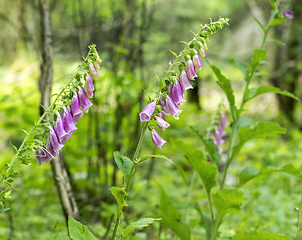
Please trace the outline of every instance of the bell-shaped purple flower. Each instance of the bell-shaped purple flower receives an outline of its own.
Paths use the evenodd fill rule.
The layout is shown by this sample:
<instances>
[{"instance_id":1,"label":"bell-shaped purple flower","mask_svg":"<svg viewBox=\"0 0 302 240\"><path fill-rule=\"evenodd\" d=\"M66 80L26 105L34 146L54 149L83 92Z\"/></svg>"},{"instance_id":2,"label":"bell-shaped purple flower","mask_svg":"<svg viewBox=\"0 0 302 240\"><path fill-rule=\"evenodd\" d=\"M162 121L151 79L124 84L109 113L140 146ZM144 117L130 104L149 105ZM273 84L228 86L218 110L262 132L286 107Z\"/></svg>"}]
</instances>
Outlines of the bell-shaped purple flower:
<instances>
[{"instance_id":1,"label":"bell-shaped purple flower","mask_svg":"<svg viewBox=\"0 0 302 240\"><path fill-rule=\"evenodd\" d=\"M63 124L63 120L61 116L57 110L56 112L57 118L55 127L55 131L61 143L64 143L66 138L68 135L64 129Z\"/></svg>"},{"instance_id":2,"label":"bell-shaped purple flower","mask_svg":"<svg viewBox=\"0 0 302 240\"><path fill-rule=\"evenodd\" d=\"M156 148L157 146L160 150L161 148L166 142L165 140L161 138L161 136L157 133L155 129L152 129L151 133L151 137L153 142L156 146Z\"/></svg>"},{"instance_id":3,"label":"bell-shaped purple flower","mask_svg":"<svg viewBox=\"0 0 302 240\"><path fill-rule=\"evenodd\" d=\"M187 74L185 70L183 70L180 74L179 79L180 79L179 81L181 86L183 90L184 93L185 91L185 90L189 89L193 89L193 88L188 78Z\"/></svg>"},{"instance_id":4,"label":"bell-shaped purple flower","mask_svg":"<svg viewBox=\"0 0 302 240\"><path fill-rule=\"evenodd\" d=\"M221 117L220 122L223 127L225 127L229 125L229 124L226 118L225 114L222 114Z\"/></svg>"},{"instance_id":5,"label":"bell-shaped purple flower","mask_svg":"<svg viewBox=\"0 0 302 240\"><path fill-rule=\"evenodd\" d=\"M182 102L187 101L183 98L183 94L184 92L181 86L179 81L175 81L177 82L173 85L172 90L172 96L171 94L169 95L176 104L179 107Z\"/></svg>"},{"instance_id":6,"label":"bell-shaped purple flower","mask_svg":"<svg viewBox=\"0 0 302 240\"><path fill-rule=\"evenodd\" d=\"M159 128L163 130L163 131L171 125L166 121L164 114L162 113L164 112L160 112L158 117L156 117L156 121Z\"/></svg>"},{"instance_id":7,"label":"bell-shaped purple flower","mask_svg":"<svg viewBox=\"0 0 302 240\"><path fill-rule=\"evenodd\" d=\"M39 166L41 166L41 164L47 162L48 158L46 153L46 149L43 143L40 148L38 148L40 149L36 151L36 156L39 163Z\"/></svg>"},{"instance_id":8,"label":"bell-shaped purple flower","mask_svg":"<svg viewBox=\"0 0 302 240\"><path fill-rule=\"evenodd\" d=\"M167 96L166 100L166 104L168 108L170 113L171 113L174 118L178 120L179 119L178 115L183 111L181 110L180 110L172 99L168 96Z\"/></svg>"},{"instance_id":9,"label":"bell-shaped purple flower","mask_svg":"<svg viewBox=\"0 0 302 240\"><path fill-rule=\"evenodd\" d=\"M78 92L80 107L87 113L88 113L88 109L92 106L92 104L89 100L86 93L81 86L77 87L79 88Z\"/></svg>"},{"instance_id":10,"label":"bell-shaped purple flower","mask_svg":"<svg viewBox=\"0 0 302 240\"><path fill-rule=\"evenodd\" d=\"M186 69L187 75L189 79L194 80L195 77L197 77L196 71L194 65L193 61L190 58L188 62L187 61Z\"/></svg>"},{"instance_id":11,"label":"bell-shaped purple flower","mask_svg":"<svg viewBox=\"0 0 302 240\"><path fill-rule=\"evenodd\" d=\"M94 77L98 78L99 76L99 75L92 62L89 64L89 66L90 70Z\"/></svg>"},{"instance_id":12,"label":"bell-shaped purple flower","mask_svg":"<svg viewBox=\"0 0 302 240\"><path fill-rule=\"evenodd\" d=\"M149 103L139 115L140 115L140 120L141 122L148 121L150 120L155 110L156 105L156 101L152 101L154 102Z\"/></svg>"},{"instance_id":13,"label":"bell-shaped purple flower","mask_svg":"<svg viewBox=\"0 0 302 240\"><path fill-rule=\"evenodd\" d=\"M284 16L289 19L293 18L293 12L288 10L283 12L283 16Z\"/></svg>"},{"instance_id":14,"label":"bell-shaped purple flower","mask_svg":"<svg viewBox=\"0 0 302 240\"><path fill-rule=\"evenodd\" d=\"M63 138L61 139L61 143L63 143L67 141L72 135L75 130L77 130L77 127L74 125L76 124L72 117L72 116L68 109L64 106L63 119L63 125L65 132L66 130L67 135Z\"/></svg>"},{"instance_id":15,"label":"bell-shaped purple flower","mask_svg":"<svg viewBox=\"0 0 302 240\"><path fill-rule=\"evenodd\" d=\"M160 100L160 104L165 115L170 115L170 112L168 107L166 103L166 101L162 95L161 94Z\"/></svg>"},{"instance_id":16,"label":"bell-shaped purple flower","mask_svg":"<svg viewBox=\"0 0 302 240\"><path fill-rule=\"evenodd\" d=\"M200 70L202 67L200 58L198 54L197 54L193 56L193 63L196 69Z\"/></svg>"},{"instance_id":17,"label":"bell-shaped purple flower","mask_svg":"<svg viewBox=\"0 0 302 240\"><path fill-rule=\"evenodd\" d=\"M54 150L58 153L62 148L64 146L60 141L53 127L54 126L49 126L50 131L49 135L49 139L52 146Z\"/></svg>"},{"instance_id":18,"label":"bell-shaped purple flower","mask_svg":"<svg viewBox=\"0 0 302 240\"><path fill-rule=\"evenodd\" d=\"M56 152L53 147L50 141L50 139L47 139L46 144L46 153L49 160L49 162L56 157L59 153L60 152Z\"/></svg>"},{"instance_id":19,"label":"bell-shaped purple flower","mask_svg":"<svg viewBox=\"0 0 302 240\"><path fill-rule=\"evenodd\" d=\"M71 103L71 111L73 118L74 121L76 121L80 118L82 117L83 113L82 109L80 108L79 99L77 92L75 90Z\"/></svg>"},{"instance_id":20,"label":"bell-shaped purple flower","mask_svg":"<svg viewBox=\"0 0 302 240\"><path fill-rule=\"evenodd\" d=\"M92 76L91 74L87 74L86 79L86 89L90 91L94 91L95 88L93 83Z\"/></svg>"}]
</instances>

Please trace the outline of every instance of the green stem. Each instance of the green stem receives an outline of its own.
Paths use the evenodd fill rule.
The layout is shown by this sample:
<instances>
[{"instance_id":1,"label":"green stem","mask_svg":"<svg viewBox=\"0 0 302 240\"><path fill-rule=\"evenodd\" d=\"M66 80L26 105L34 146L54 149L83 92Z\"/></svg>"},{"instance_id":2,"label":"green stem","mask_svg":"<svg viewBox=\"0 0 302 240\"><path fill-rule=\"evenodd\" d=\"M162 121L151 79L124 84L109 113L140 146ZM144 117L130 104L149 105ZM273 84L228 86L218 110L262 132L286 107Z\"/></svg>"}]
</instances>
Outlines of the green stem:
<instances>
[{"instance_id":1,"label":"green stem","mask_svg":"<svg viewBox=\"0 0 302 240\"><path fill-rule=\"evenodd\" d=\"M64 86L55 99L52 103L39 119L38 121L26 136L20 146L16 153L9 164L9 166L6 172L9 173L14 164L14 163L20 154L20 153L23 149L24 146L26 142L35 130L40 124L45 117L50 111L50 109L52 109L57 101L64 91L68 86L75 78L76 75L74 75L68 83ZM91 52L91 48L83 62L80 66L79 69L81 69L85 63ZM2 175L2 177L0 181L0 183L2 183L4 179L4 175Z\"/></svg>"},{"instance_id":2,"label":"green stem","mask_svg":"<svg viewBox=\"0 0 302 240\"><path fill-rule=\"evenodd\" d=\"M126 189L126 193L128 193L131 183L133 175L134 175L135 168L137 164L137 160L142 144L144 136L148 126L148 122L146 122L142 129L141 135L136 148L132 162L132 166L130 171L130 175L127 184ZM115 240L116 235L117 231L119 225L120 217L123 211L123 208L120 214L117 209L117 217L115 222L115 226L113 232L111 240Z\"/></svg>"},{"instance_id":3,"label":"green stem","mask_svg":"<svg viewBox=\"0 0 302 240\"><path fill-rule=\"evenodd\" d=\"M213 230L211 236L211 240L216 240L219 226L219 222L221 221L221 215L218 215L216 221L215 220L215 225L213 226Z\"/></svg>"},{"instance_id":4,"label":"green stem","mask_svg":"<svg viewBox=\"0 0 302 240\"><path fill-rule=\"evenodd\" d=\"M196 177L196 173L197 175L196 171L194 171L190 181L189 190L187 196L185 207L184 212L182 216L182 221L185 222L186 212L187 214L187 209L189 205L191 194L193 187L194 182Z\"/></svg>"},{"instance_id":5,"label":"green stem","mask_svg":"<svg viewBox=\"0 0 302 240\"><path fill-rule=\"evenodd\" d=\"M301 194L301 198L299 208L297 209L298 211L298 218L297 229L296 240L298 240L299 234L300 228L301 230L300 223L300 212L302 205L302 192Z\"/></svg>"}]
</instances>

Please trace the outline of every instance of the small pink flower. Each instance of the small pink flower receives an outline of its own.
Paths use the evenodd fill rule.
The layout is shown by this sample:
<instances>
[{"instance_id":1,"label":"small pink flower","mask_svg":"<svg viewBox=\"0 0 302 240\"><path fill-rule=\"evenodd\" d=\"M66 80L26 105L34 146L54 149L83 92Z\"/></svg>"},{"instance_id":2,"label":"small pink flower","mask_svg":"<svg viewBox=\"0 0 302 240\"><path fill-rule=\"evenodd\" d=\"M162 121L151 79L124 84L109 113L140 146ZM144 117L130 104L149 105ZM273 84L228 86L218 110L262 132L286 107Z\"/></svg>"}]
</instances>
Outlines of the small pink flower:
<instances>
[{"instance_id":1,"label":"small pink flower","mask_svg":"<svg viewBox=\"0 0 302 240\"><path fill-rule=\"evenodd\" d=\"M161 137L157 132L155 129L152 129L151 133L151 137L153 142L156 146L156 148L157 146L160 150L161 148L166 142L165 140L161 138Z\"/></svg>"}]
</instances>

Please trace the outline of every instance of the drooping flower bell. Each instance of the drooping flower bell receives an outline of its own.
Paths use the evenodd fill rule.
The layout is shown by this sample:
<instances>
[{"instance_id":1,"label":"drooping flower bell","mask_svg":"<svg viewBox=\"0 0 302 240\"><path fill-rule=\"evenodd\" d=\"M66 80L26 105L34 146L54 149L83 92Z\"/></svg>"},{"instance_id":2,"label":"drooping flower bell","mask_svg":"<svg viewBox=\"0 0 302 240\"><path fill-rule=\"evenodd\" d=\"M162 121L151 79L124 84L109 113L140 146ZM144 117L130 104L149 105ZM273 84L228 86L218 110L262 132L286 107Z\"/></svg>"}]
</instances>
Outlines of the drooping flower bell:
<instances>
[{"instance_id":1,"label":"drooping flower bell","mask_svg":"<svg viewBox=\"0 0 302 240\"><path fill-rule=\"evenodd\" d=\"M184 92L181 86L179 81L175 81L177 82L173 85L171 93L169 96L171 96L172 99L176 104L178 108L182 102L186 101L183 97Z\"/></svg>"},{"instance_id":2,"label":"drooping flower bell","mask_svg":"<svg viewBox=\"0 0 302 240\"><path fill-rule=\"evenodd\" d=\"M162 108L164 114L166 115L170 115L170 112L168 107L166 101L162 95L161 94L160 100L160 104Z\"/></svg>"},{"instance_id":3,"label":"drooping flower bell","mask_svg":"<svg viewBox=\"0 0 302 240\"><path fill-rule=\"evenodd\" d=\"M200 58L198 54L195 54L193 57L193 63L196 69L200 70L202 67Z\"/></svg>"},{"instance_id":4,"label":"drooping flower bell","mask_svg":"<svg viewBox=\"0 0 302 240\"><path fill-rule=\"evenodd\" d=\"M49 135L49 139L52 146L54 150L58 153L64 146L60 141L53 127L54 126L49 126L50 131Z\"/></svg>"},{"instance_id":5,"label":"drooping flower bell","mask_svg":"<svg viewBox=\"0 0 302 240\"><path fill-rule=\"evenodd\" d=\"M55 131L57 135L57 136L61 143L62 143L66 142L68 138L66 140L66 138L68 135L64 129L63 124L63 120L61 116L57 110L56 112L57 118L55 127Z\"/></svg>"},{"instance_id":6,"label":"drooping flower bell","mask_svg":"<svg viewBox=\"0 0 302 240\"><path fill-rule=\"evenodd\" d=\"M155 117L156 119L157 124L159 128L163 130L163 131L171 125L166 121L166 120L163 112L161 112L158 114L160 115Z\"/></svg>"},{"instance_id":7,"label":"drooping flower bell","mask_svg":"<svg viewBox=\"0 0 302 240\"><path fill-rule=\"evenodd\" d=\"M64 129L68 135L63 139L63 142L61 141L63 143L65 142L72 136L73 132L77 130L77 127L74 125L76 124L72 117L72 116L69 110L64 106L63 111L63 125Z\"/></svg>"},{"instance_id":8,"label":"drooping flower bell","mask_svg":"<svg viewBox=\"0 0 302 240\"><path fill-rule=\"evenodd\" d=\"M197 76L194 64L192 60L190 58L187 62L186 69L187 75L189 79L194 80L195 76L196 78Z\"/></svg>"},{"instance_id":9,"label":"drooping flower bell","mask_svg":"<svg viewBox=\"0 0 302 240\"><path fill-rule=\"evenodd\" d=\"M41 164L47 162L48 158L45 150L47 149L45 148L44 144L42 144L39 149L39 150L36 151L36 156L39 163L39 166L41 166Z\"/></svg>"},{"instance_id":10,"label":"drooping flower bell","mask_svg":"<svg viewBox=\"0 0 302 240\"><path fill-rule=\"evenodd\" d=\"M293 12L288 10L283 12L283 16L284 16L289 19L293 18Z\"/></svg>"},{"instance_id":11,"label":"drooping flower bell","mask_svg":"<svg viewBox=\"0 0 302 240\"><path fill-rule=\"evenodd\" d=\"M174 118L178 120L179 119L178 115L183 111L179 109L175 103L169 96L169 94L166 99L166 106L168 107L169 111Z\"/></svg>"},{"instance_id":12,"label":"drooping flower bell","mask_svg":"<svg viewBox=\"0 0 302 240\"><path fill-rule=\"evenodd\" d=\"M93 105L89 100L86 93L80 85L78 88L79 89L78 92L80 107L87 113L88 113L88 109Z\"/></svg>"},{"instance_id":13,"label":"drooping flower bell","mask_svg":"<svg viewBox=\"0 0 302 240\"><path fill-rule=\"evenodd\" d=\"M79 102L79 98L77 93L75 90L71 103L71 110L72 116L74 121L76 121L80 118L82 117L83 113L82 109L80 107Z\"/></svg>"},{"instance_id":14,"label":"drooping flower bell","mask_svg":"<svg viewBox=\"0 0 302 240\"><path fill-rule=\"evenodd\" d=\"M93 63L91 62L89 65L90 70L94 77L99 78L99 75L96 69L95 68Z\"/></svg>"},{"instance_id":15,"label":"drooping flower bell","mask_svg":"<svg viewBox=\"0 0 302 240\"><path fill-rule=\"evenodd\" d=\"M95 54L97 62L100 62L98 63L102 62L101 58L99 56L97 52L96 55Z\"/></svg>"},{"instance_id":16,"label":"drooping flower bell","mask_svg":"<svg viewBox=\"0 0 302 240\"><path fill-rule=\"evenodd\" d=\"M189 89L193 89L193 88L188 78L187 74L185 70L184 70L180 72L179 80L182 88L183 90L184 93L185 91L185 90Z\"/></svg>"},{"instance_id":17,"label":"drooping flower bell","mask_svg":"<svg viewBox=\"0 0 302 240\"><path fill-rule=\"evenodd\" d=\"M205 51L204 47L201 47L199 50L200 55L203 57L205 57Z\"/></svg>"},{"instance_id":18,"label":"drooping flower bell","mask_svg":"<svg viewBox=\"0 0 302 240\"><path fill-rule=\"evenodd\" d=\"M88 98L92 98L94 94L93 95L94 87L93 81L92 79L92 75L88 74L87 74L86 78L85 91L88 97Z\"/></svg>"},{"instance_id":19,"label":"drooping flower bell","mask_svg":"<svg viewBox=\"0 0 302 240\"><path fill-rule=\"evenodd\" d=\"M49 160L50 161L56 157L59 153L60 152L56 152L53 147L49 138L48 138L46 142L46 151L47 157Z\"/></svg>"},{"instance_id":20,"label":"drooping flower bell","mask_svg":"<svg viewBox=\"0 0 302 240\"><path fill-rule=\"evenodd\" d=\"M140 115L140 120L141 122L148 121L150 120L155 110L156 105L156 101L152 101L154 102L149 103L143 110L139 115Z\"/></svg>"},{"instance_id":21,"label":"drooping flower bell","mask_svg":"<svg viewBox=\"0 0 302 240\"><path fill-rule=\"evenodd\" d=\"M160 150L161 148L166 142L165 140L161 138L161 137L157 132L155 129L152 129L151 133L151 137L153 142L156 146L156 148L157 146Z\"/></svg>"}]
</instances>

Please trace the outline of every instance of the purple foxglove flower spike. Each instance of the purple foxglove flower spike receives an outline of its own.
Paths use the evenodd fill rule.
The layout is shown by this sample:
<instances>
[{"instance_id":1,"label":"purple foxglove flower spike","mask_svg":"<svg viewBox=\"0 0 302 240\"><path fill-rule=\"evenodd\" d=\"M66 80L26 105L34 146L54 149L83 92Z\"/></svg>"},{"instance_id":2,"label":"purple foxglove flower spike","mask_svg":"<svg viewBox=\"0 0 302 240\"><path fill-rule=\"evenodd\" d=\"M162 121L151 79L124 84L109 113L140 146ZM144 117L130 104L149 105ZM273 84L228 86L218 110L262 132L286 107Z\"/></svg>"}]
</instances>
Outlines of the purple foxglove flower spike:
<instances>
[{"instance_id":1,"label":"purple foxglove flower spike","mask_svg":"<svg viewBox=\"0 0 302 240\"><path fill-rule=\"evenodd\" d=\"M229 125L229 124L224 113L223 115L222 113L220 122L223 127L225 127Z\"/></svg>"},{"instance_id":2,"label":"purple foxglove flower spike","mask_svg":"<svg viewBox=\"0 0 302 240\"><path fill-rule=\"evenodd\" d=\"M155 110L156 105L156 101L152 101L154 102L149 103L139 115L140 115L140 120L141 122L148 121L149 121L153 114Z\"/></svg>"},{"instance_id":3,"label":"purple foxglove flower spike","mask_svg":"<svg viewBox=\"0 0 302 240\"><path fill-rule=\"evenodd\" d=\"M49 126L50 131L49 136L50 142L53 148L57 153L61 150L64 145L61 143L53 127L54 126Z\"/></svg>"},{"instance_id":4,"label":"purple foxglove flower spike","mask_svg":"<svg viewBox=\"0 0 302 240\"><path fill-rule=\"evenodd\" d=\"M161 112L157 118L156 116L156 121L159 128L163 130L163 131L171 125L166 121L164 114Z\"/></svg>"},{"instance_id":5,"label":"purple foxglove flower spike","mask_svg":"<svg viewBox=\"0 0 302 240\"><path fill-rule=\"evenodd\" d=\"M71 111L73 118L74 121L77 121L77 119L81 118L83 114L83 112L81 108L80 108L78 95L75 91L71 102Z\"/></svg>"},{"instance_id":6,"label":"purple foxglove flower spike","mask_svg":"<svg viewBox=\"0 0 302 240\"><path fill-rule=\"evenodd\" d=\"M61 116L57 110L56 112L57 118L55 127L55 131L61 143L62 143L66 142L64 141L68 135L64 129L63 124L63 120Z\"/></svg>"},{"instance_id":7,"label":"purple foxglove flower spike","mask_svg":"<svg viewBox=\"0 0 302 240\"><path fill-rule=\"evenodd\" d=\"M178 81L173 85L172 92L172 97L171 94L168 96L171 96L172 100L175 102L177 106L180 106L180 103L185 102L183 101L187 101L183 98L183 93L184 93L179 81Z\"/></svg>"},{"instance_id":8,"label":"purple foxglove flower spike","mask_svg":"<svg viewBox=\"0 0 302 240\"><path fill-rule=\"evenodd\" d=\"M156 146L156 148L157 146L160 150L161 148L166 142L165 140L161 138L161 136L157 133L155 129L154 128L151 132L151 137L153 142Z\"/></svg>"},{"instance_id":9,"label":"purple foxglove flower spike","mask_svg":"<svg viewBox=\"0 0 302 240\"><path fill-rule=\"evenodd\" d=\"M197 54L193 56L193 63L196 69L200 70L202 67L200 58L198 54Z\"/></svg>"},{"instance_id":10,"label":"purple foxglove flower spike","mask_svg":"<svg viewBox=\"0 0 302 240\"><path fill-rule=\"evenodd\" d=\"M189 89L193 89L192 85L191 85L186 72L184 69L180 74L180 81L179 79L182 88L183 90L184 93L185 91L185 90Z\"/></svg>"},{"instance_id":11,"label":"purple foxglove flower spike","mask_svg":"<svg viewBox=\"0 0 302 240\"><path fill-rule=\"evenodd\" d=\"M166 101L162 95L161 94L160 100L160 104L162 107L162 109L165 115L170 115L170 112L168 107L166 103Z\"/></svg>"},{"instance_id":12,"label":"purple foxglove flower spike","mask_svg":"<svg viewBox=\"0 0 302 240\"><path fill-rule=\"evenodd\" d=\"M88 109L92 106L92 104L89 100L86 93L81 86L77 87L79 88L78 92L80 107L87 113L88 113Z\"/></svg>"},{"instance_id":13,"label":"purple foxglove flower spike","mask_svg":"<svg viewBox=\"0 0 302 240\"><path fill-rule=\"evenodd\" d=\"M291 11L284 11L283 14L286 18L290 19L293 18L293 12Z\"/></svg>"},{"instance_id":14,"label":"purple foxglove flower spike","mask_svg":"<svg viewBox=\"0 0 302 240\"><path fill-rule=\"evenodd\" d=\"M172 99L168 96L167 96L166 100L166 104L168 108L170 113L171 113L174 118L178 120L179 119L178 115L183 111L181 110L180 110Z\"/></svg>"},{"instance_id":15,"label":"purple foxglove flower spike","mask_svg":"<svg viewBox=\"0 0 302 240\"><path fill-rule=\"evenodd\" d=\"M94 91L95 88L93 83L92 76L91 74L87 74L86 81L87 90L92 91Z\"/></svg>"},{"instance_id":16,"label":"purple foxglove flower spike","mask_svg":"<svg viewBox=\"0 0 302 240\"><path fill-rule=\"evenodd\" d=\"M44 144L43 143L37 152L36 150L36 156L39 163L39 166L41 166L41 164L47 162L48 158L46 153Z\"/></svg>"},{"instance_id":17,"label":"purple foxglove flower spike","mask_svg":"<svg viewBox=\"0 0 302 240\"><path fill-rule=\"evenodd\" d=\"M188 62L187 61L186 69L187 75L189 79L194 80L195 77L197 77L196 71L194 65L193 61L190 58Z\"/></svg>"},{"instance_id":18,"label":"purple foxglove flower spike","mask_svg":"<svg viewBox=\"0 0 302 240\"><path fill-rule=\"evenodd\" d=\"M89 66L90 70L94 77L95 76L97 79L99 77L98 73L94 66L92 62L89 64Z\"/></svg>"},{"instance_id":19,"label":"purple foxglove flower spike","mask_svg":"<svg viewBox=\"0 0 302 240\"><path fill-rule=\"evenodd\" d=\"M63 120L63 125L64 129L68 135L64 138L63 138L61 142L63 143L65 142L72 136L73 132L77 130L77 127L75 125L75 121L73 119L71 114L65 106L64 105Z\"/></svg>"}]
</instances>

